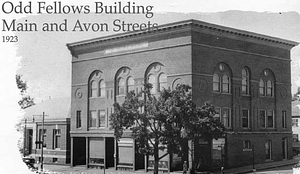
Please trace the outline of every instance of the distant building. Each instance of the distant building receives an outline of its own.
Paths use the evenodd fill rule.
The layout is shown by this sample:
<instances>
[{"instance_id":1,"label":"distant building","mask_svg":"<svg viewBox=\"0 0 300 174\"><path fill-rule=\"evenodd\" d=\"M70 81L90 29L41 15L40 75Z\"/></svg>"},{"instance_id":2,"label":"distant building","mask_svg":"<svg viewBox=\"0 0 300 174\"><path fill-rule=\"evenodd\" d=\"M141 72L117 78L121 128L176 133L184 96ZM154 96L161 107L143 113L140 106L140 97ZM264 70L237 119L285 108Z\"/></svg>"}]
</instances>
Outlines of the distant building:
<instances>
[{"instance_id":1,"label":"distant building","mask_svg":"<svg viewBox=\"0 0 300 174\"><path fill-rule=\"evenodd\" d=\"M22 121L23 128L26 126L24 142L26 155L34 157L37 161L41 161L42 136L44 136L43 162L46 163L65 164L70 163L70 98L53 98L25 109L25 113L24 118ZM42 131L42 119L43 111L45 115L44 120L44 131Z\"/></svg>"},{"instance_id":2,"label":"distant building","mask_svg":"<svg viewBox=\"0 0 300 174\"><path fill-rule=\"evenodd\" d=\"M130 132L125 133L124 137L117 142L109 125L109 117L113 110L113 103L118 102L122 103L127 92L132 90L139 92L143 87L143 83L148 82L153 84L152 94L157 94L164 88L174 89L177 85L183 83L192 86L193 101L200 107L207 101L212 101L222 122L226 128L226 135L222 138L210 142L196 141L191 147L194 151L194 157L170 155L163 158L159 164L160 170L182 170L183 161L187 160L189 165L201 170L209 168L219 168L223 166L227 168L249 165L253 162L253 149L254 151L254 163L266 163L272 161L280 161L292 158L291 104L290 96L291 92L290 50L299 43L282 39L212 24L195 20L187 20L160 26L157 30L129 32L67 44L72 56L71 140L71 165L85 165L89 167L103 167L128 168L134 170L142 168L153 169L153 157L145 157L137 153L135 146L136 142L130 136Z\"/></svg>"},{"instance_id":3,"label":"distant building","mask_svg":"<svg viewBox=\"0 0 300 174\"><path fill-rule=\"evenodd\" d=\"M293 147L294 155L298 155L300 152L300 144L299 140L300 130L300 100L298 99L292 102L292 123L293 139Z\"/></svg>"}]
</instances>

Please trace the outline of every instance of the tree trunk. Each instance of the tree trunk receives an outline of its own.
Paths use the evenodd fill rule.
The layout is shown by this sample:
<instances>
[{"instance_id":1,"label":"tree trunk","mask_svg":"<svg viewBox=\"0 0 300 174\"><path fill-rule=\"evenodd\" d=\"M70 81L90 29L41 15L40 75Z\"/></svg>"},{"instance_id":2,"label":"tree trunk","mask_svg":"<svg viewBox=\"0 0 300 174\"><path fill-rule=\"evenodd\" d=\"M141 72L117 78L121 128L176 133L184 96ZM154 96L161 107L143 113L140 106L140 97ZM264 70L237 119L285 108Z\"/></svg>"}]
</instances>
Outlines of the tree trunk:
<instances>
[{"instance_id":1,"label":"tree trunk","mask_svg":"<svg viewBox=\"0 0 300 174\"><path fill-rule=\"evenodd\" d=\"M158 174L158 170L159 158L159 153L158 144L159 146L158 140L155 141L154 152L154 174Z\"/></svg>"}]
</instances>

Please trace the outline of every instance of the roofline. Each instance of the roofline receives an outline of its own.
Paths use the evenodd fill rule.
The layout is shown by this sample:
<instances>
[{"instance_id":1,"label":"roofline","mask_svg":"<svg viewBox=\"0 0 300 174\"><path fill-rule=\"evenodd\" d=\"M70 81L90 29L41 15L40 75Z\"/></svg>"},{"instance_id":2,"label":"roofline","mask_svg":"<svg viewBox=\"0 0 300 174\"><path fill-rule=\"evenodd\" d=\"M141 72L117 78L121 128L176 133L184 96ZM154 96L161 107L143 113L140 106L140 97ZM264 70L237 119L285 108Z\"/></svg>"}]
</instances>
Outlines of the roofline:
<instances>
[{"instance_id":1,"label":"roofline","mask_svg":"<svg viewBox=\"0 0 300 174\"><path fill-rule=\"evenodd\" d=\"M71 52L73 47L101 42L105 42L113 40L118 40L124 38L132 37L141 35L142 34L156 33L155 32L170 30L182 27L191 26L192 26L204 29L208 29L214 31L236 35L255 39L268 42L273 42L273 43L286 45L292 47L296 46L300 43L293 41L279 38L247 31L223 26L205 22L197 20L191 19L187 20L181 21L160 25L159 24L158 28L153 28L150 30L147 29L116 34L90 39L66 44L68 48Z\"/></svg>"}]
</instances>

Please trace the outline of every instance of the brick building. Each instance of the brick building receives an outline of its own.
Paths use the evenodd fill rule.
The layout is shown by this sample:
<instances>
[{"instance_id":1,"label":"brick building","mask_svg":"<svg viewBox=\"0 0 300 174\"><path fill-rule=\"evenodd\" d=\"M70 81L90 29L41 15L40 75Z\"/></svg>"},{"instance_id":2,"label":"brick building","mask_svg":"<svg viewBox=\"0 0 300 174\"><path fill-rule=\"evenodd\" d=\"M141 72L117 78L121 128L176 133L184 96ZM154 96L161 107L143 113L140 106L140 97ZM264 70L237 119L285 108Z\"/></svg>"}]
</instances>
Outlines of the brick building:
<instances>
[{"instance_id":1,"label":"brick building","mask_svg":"<svg viewBox=\"0 0 300 174\"><path fill-rule=\"evenodd\" d=\"M193 165L200 170L209 167L217 167L224 166L228 168L252 164L254 152L254 163L262 163L273 161L278 161L292 158L291 101L290 102L291 84L290 49L298 44L296 42L212 24L194 20L187 20L160 26L157 30L132 32L93 39L67 44L72 56L72 90L71 113L71 166L83 164L89 167L99 167L103 166L121 168L126 167L134 169L152 167L151 156L149 159L135 153L135 142L127 134L118 143L114 140L113 131L109 129L109 116L113 111L113 105L115 101L120 102L124 100L126 92L131 90L140 91L146 80L153 84L153 93L158 93L163 87L172 89L178 84L183 83L192 86L194 102L201 107L206 101L212 101L220 118L226 127L226 134L223 138L209 142L199 141L191 146L195 149L194 160L189 159L189 165ZM178 163L180 167L183 163L172 155L161 160L159 168L175 170Z\"/></svg>"},{"instance_id":2,"label":"brick building","mask_svg":"<svg viewBox=\"0 0 300 174\"><path fill-rule=\"evenodd\" d=\"M43 159L43 163L54 164L66 164L70 163L70 102L70 98L57 98L53 99L50 99L25 109L24 119L22 121L23 126L25 127L25 119L26 121L26 130L24 134L25 140L24 144L26 151L26 155L34 157L37 161L41 161L41 153L42 143L36 143L38 142L42 142L42 136L44 136ZM44 111L44 131L42 131L42 115Z\"/></svg>"}]
</instances>

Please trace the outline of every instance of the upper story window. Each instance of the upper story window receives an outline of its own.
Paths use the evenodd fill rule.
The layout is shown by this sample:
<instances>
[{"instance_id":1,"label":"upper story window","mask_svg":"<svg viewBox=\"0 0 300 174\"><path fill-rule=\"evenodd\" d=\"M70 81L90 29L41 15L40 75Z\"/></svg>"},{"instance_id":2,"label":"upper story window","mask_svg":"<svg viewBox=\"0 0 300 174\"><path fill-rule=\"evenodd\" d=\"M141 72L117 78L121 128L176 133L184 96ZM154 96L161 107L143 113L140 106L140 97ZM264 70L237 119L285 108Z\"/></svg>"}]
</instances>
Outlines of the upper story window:
<instances>
[{"instance_id":1,"label":"upper story window","mask_svg":"<svg viewBox=\"0 0 300 174\"><path fill-rule=\"evenodd\" d=\"M105 82L103 78L103 75L101 71L97 70L98 71L93 72L90 77L89 82L89 96L90 98L101 97L105 97Z\"/></svg>"},{"instance_id":2,"label":"upper story window","mask_svg":"<svg viewBox=\"0 0 300 174\"><path fill-rule=\"evenodd\" d=\"M163 90L163 89L167 89L167 76L165 72L166 72L165 68L162 64L158 63L153 63L147 68L146 73L146 80L147 82L152 84L152 86L151 93L154 94Z\"/></svg>"},{"instance_id":3,"label":"upper story window","mask_svg":"<svg viewBox=\"0 0 300 174\"><path fill-rule=\"evenodd\" d=\"M231 72L230 68L226 65L222 63L220 63L219 66L216 67L214 71L213 78L213 91L219 93L230 93L231 89Z\"/></svg>"},{"instance_id":4,"label":"upper story window","mask_svg":"<svg viewBox=\"0 0 300 174\"><path fill-rule=\"evenodd\" d=\"M159 91L162 91L163 89L167 89L167 77L165 73L161 73L159 76L158 82L159 84L158 83L159 87L158 86Z\"/></svg>"},{"instance_id":5,"label":"upper story window","mask_svg":"<svg viewBox=\"0 0 300 174\"><path fill-rule=\"evenodd\" d=\"M265 70L264 70L261 76L259 83L259 90L260 96L274 97L275 96L274 93L274 88L275 78L274 74L269 70L267 69Z\"/></svg>"},{"instance_id":6,"label":"upper story window","mask_svg":"<svg viewBox=\"0 0 300 174\"><path fill-rule=\"evenodd\" d=\"M126 93L135 89L135 83L134 78L130 75L131 73L131 69L127 67L123 67L119 69L116 74L116 82L115 80L116 88L116 95L126 95Z\"/></svg>"},{"instance_id":7,"label":"upper story window","mask_svg":"<svg viewBox=\"0 0 300 174\"><path fill-rule=\"evenodd\" d=\"M98 90L99 94L99 97L105 97L105 84L104 80L100 80L99 85L99 92Z\"/></svg>"},{"instance_id":8,"label":"upper story window","mask_svg":"<svg viewBox=\"0 0 300 174\"><path fill-rule=\"evenodd\" d=\"M245 95L249 95L250 85L250 81L249 70L245 68L242 70L242 94Z\"/></svg>"},{"instance_id":9,"label":"upper story window","mask_svg":"<svg viewBox=\"0 0 300 174\"><path fill-rule=\"evenodd\" d=\"M124 95L125 93L124 88L125 88L124 84L125 86L124 79L123 78L119 78L118 81L118 85L117 83L118 87L118 91L117 89L118 94L116 95Z\"/></svg>"},{"instance_id":10,"label":"upper story window","mask_svg":"<svg viewBox=\"0 0 300 174\"><path fill-rule=\"evenodd\" d=\"M213 77L213 91L216 92L220 92L220 82L221 84L220 76L218 74L214 74Z\"/></svg>"},{"instance_id":11,"label":"upper story window","mask_svg":"<svg viewBox=\"0 0 300 174\"><path fill-rule=\"evenodd\" d=\"M132 77L128 77L127 82L127 93L131 91L134 91L134 79Z\"/></svg>"}]
</instances>

